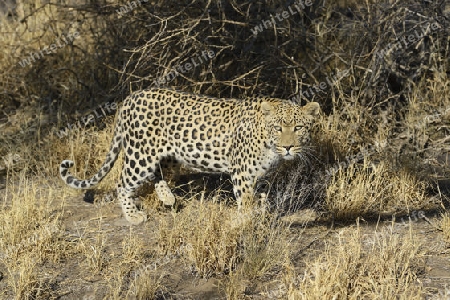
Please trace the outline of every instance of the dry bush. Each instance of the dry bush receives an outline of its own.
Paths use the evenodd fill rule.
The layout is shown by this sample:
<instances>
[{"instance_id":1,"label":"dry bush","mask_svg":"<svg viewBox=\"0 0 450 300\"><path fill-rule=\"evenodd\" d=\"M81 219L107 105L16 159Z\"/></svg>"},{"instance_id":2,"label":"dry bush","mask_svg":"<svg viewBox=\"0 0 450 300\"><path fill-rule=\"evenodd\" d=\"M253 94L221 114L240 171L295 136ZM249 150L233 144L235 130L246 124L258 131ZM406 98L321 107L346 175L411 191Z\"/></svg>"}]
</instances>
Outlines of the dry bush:
<instances>
[{"instance_id":1,"label":"dry bush","mask_svg":"<svg viewBox=\"0 0 450 300\"><path fill-rule=\"evenodd\" d=\"M399 147L399 155L398 162L420 176L425 178L430 175L435 178L447 178L450 174L447 158L450 152L449 137L448 129L450 125L450 98L447 96L450 91L450 81L440 73L438 63L436 63L436 70L430 78L422 81L410 94L410 104L404 118L404 127L398 135L399 139L396 143Z\"/></svg>"},{"instance_id":2,"label":"dry bush","mask_svg":"<svg viewBox=\"0 0 450 300\"><path fill-rule=\"evenodd\" d=\"M40 65L32 68L23 87L27 88L39 86L41 93L35 92L38 106L47 112L42 95L47 95L56 103L50 103L52 120L55 112L66 113L100 101L90 97L101 95L103 100L128 94L132 90L153 85L159 79L208 49L214 51L215 57L190 71L181 73L165 84L187 90L227 96L262 94L288 98L307 90L344 70L350 70L350 75L342 80L344 88L340 90L331 85L328 91L296 99L306 101L319 98L328 114L333 103L331 99L353 94L362 106L375 109L373 113L379 113L379 107L387 101L398 107L392 99L385 100L392 92L410 88L417 80L438 57L444 57L446 29L442 3L424 4L411 1L387 5L383 2L367 2L363 4L352 4L351 13L344 6L326 1L319 1L256 35L254 29L288 6L281 1L271 1L265 4L250 2L192 1L158 1L143 4L123 16L117 14L116 9L129 2L125 1L114 4L103 1L95 4L51 3L33 3L35 8L20 24L27 35L31 28L37 33L29 37L11 31L5 44L12 45L15 50L8 58L14 66L27 52L40 50L61 34L71 30L80 30L80 37L75 44L59 50L58 55L45 57ZM413 47L398 49L381 58L376 55L400 36L406 35L414 29L432 21L441 22L442 30L429 33L430 40L422 41ZM414 63L424 63L422 68L400 70L396 57L412 57ZM11 97L24 97L25 93L18 89ZM44 31L48 23L56 28L52 31ZM422 15L411 13L418 8ZM110 88L115 85L117 89L111 93ZM400 94L394 96L394 100L404 96ZM381 91L373 93L379 86ZM24 40L31 41L24 46ZM439 70L445 72L445 66Z\"/></svg>"},{"instance_id":3,"label":"dry bush","mask_svg":"<svg viewBox=\"0 0 450 300\"><path fill-rule=\"evenodd\" d=\"M303 275L297 276L291 270L285 274L285 284L287 288L288 299L406 299L423 299L424 290L416 280L423 267L424 254L421 248L421 243L413 236L399 236L386 228L371 234L363 235L360 228L352 228L339 231L336 237L326 243L325 251L319 257L306 260L306 269Z\"/></svg>"},{"instance_id":4,"label":"dry bush","mask_svg":"<svg viewBox=\"0 0 450 300\"><path fill-rule=\"evenodd\" d=\"M62 1L47 1L36 0L27 2L20 1L23 5L17 8L17 12L23 15L2 19L0 24L3 33L0 42L6 47L2 61L2 84L7 93L3 103L9 109L24 108L13 103L18 102L27 105L31 99L36 110L37 115L44 118L37 118L44 124L57 121L63 121L62 116L52 115L57 112L75 112L82 103L86 103L89 98L97 94L107 95L108 84L112 84L109 80L118 81L114 71L108 71L104 64L113 61L111 54L120 60L121 54L118 47L113 43L116 36L109 26L116 21L114 9L104 0L91 5L86 1L76 3L70 0ZM29 58L36 53L30 64L21 65L24 59ZM53 44L57 45L56 50L52 52L47 50ZM70 38L75 32L79 33L78 37ZM52 113L51 118L47 118L48 111Z\"/></svg>"},{"instance_id":5,"label":"dry bush","mask_svg":"<svg viewBox=\"0 0 450 300\"><path fill-rule=\"evenodd\" d=\"M123 32L113 29L112 24L116 24L117 17L113 6L106 1L97 1L93 4L86 1L76 2L71 0L57 1L34 1L17 1L22 5L16 9L16 14L0 18L0 44L4 50L0 59L1 70L0 75L0 129L2 133L0 140L0 156L6 155L14 149L29 150L31 155L20 155L25 160L37 161L40 166L30 166L31 171L39 174L42 164L48 164L47 158L50 153L54 152L59 143L49 136L50 131L57 131L70 123L75 123L91 108L97 107L99 104L118 97L109 93L118 80L116 69L123 54L121 45L116 44ZM66 38L76 32L80 34L72 40ZM21 63L30 58L31 65L25 64L22 68ZM57 45L54 53L48 50L51 45ZM53 165L51 169L53 175L55 169ZM64 36L67 42L59 39Z\"/></svg>"}]
</instances>

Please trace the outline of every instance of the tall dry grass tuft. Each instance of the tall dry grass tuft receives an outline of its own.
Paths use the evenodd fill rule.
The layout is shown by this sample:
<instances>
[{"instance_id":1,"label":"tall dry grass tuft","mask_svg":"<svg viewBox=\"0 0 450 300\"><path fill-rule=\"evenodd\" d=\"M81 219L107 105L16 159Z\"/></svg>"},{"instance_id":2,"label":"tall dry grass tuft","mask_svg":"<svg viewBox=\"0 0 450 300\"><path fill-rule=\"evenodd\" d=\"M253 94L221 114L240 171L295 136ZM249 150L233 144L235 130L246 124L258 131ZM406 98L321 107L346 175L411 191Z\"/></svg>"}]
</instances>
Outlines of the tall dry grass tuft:
<instances>
[{"instance_id":1,"label":"tall dry grass tuft","mask_svg":"<svg viewBox=\"0 0 450 300\"><path fill-rule=\"evenodd\" d=\"M0 235L1 233L0 245L5 252L7 257L11 258L19 256L23 251L27 251L32 248L39 253L44 254L40 251L48 250L46 244L52 241L53 238L57 237L61 230L60 225L61 207L53 207L51 199L56 197L55 190L49 189L42 183L30 182L23 172L19 182L8 185L2 204L3 208L0 212Z\"/></svg>"},{"instance_id":2,"label":"tall dry grass tuft","mask_svg":"<svg viewBox=\"0 0 450 300\"><path fill-rule=\"evenodd\" d=\"M149 275L147 274L142 276L137 277L132 283L130 289L130 295L135 297L140 300L146 300L161 299L161 295L164 293L164 288L161 283L163 275Z\"/></svg>"},{"instance_id":3,"label":"tall dry grass tuft","mask_svg":"<svg viewBox=\"0 0 450 300\"><path fill-rule=\"evenodd\" d=\"M106 294L104 299L112 299L116 300L125 299L157 299L166 290L161 282L163 278L166 274L166 270L163 270L158 263L158 258L154 256L149 257L148 252L154 252L154 249L146 247L142 238L136 235L134 228L130 226L128 235L123 240L121 246L121 251L118 251L119 259L113 263L106 264L104 272L108 287Z\"/></svg>"},{"instance_id":4,"label":"tall dry grass tuft","mask_svg":"<svg viewBox=\"0 0 450 300\"><path fill-rule=\"evenodd\" d=\"M16 176L19 180L15 182L8 183L2 201L2 208L0 212L0 263L7 272L5 277L6 291L10 289L14 292L14 299L29 299L51 297L49 285L54 278L52 274L40 274L38 266L47 261L56 263L68 254L69 243L61 239L63 232L61 225L61 216L65 207L60 204L55 205L52 199L58 196L56 191L48 187L46 182L30 181L25 170ZM58 195L64 202L65 195Z\"/></svg>"},{"instance_id":5,"label":"tall dry grass tuft","mask_svg":"<svg viewBox=\"0 0 450 300\"><path fill-rule=\"evenodd\" d=\"M251 282L257 279L263 279L274 274L288 261L289 255L293 250L289 242L288 231L286 224L280 222L275 215L265 214L257 214L250 220L248 225L244 225L242 237L242 261L238 270L243 278Z\"/></svg>"},{"instance_id":6,"label":"tall dry grass tuft","mask_svg":"<svg viewBox=\"0 0 450 300\"><path fill-rule=\"evenodd\" d=\"M242 273L238 272L231 271L223 280L219 282L219 286L218 286L221 291L223 291L226 296L226 299L233 300L242 299L242 295L245 293L245 289L248 283L244 277L243 279Z\"/></svg>"},{"instance_id":7,"label":"tall dry grass tuft","mask_svg":"<svg viewBox=\"0 0 450 300\"><path fill-rule=\"evenodd\" d=\"M230 211L234 209L221 204L218 205L208 202L193 203L198 201L191 201L181 212L177 213L173 212L170 220L163 220L160 225L158 238L160 250L163 255L172 254L178 254L183 258L187 265L192 266L196 273L204 277L209 277L213 275L227 272L236 266L238 258L238 252L239 228L235 226L231 228L231 215Z\"/></svg>"},{"instance_id":8,"label":"tall dry grass tuft","mask_svg":"<svg viewBox=\"0 0 450 300\"><path fill-rule=\"evenodd\" d=\"M440 227L442 231L443 236L445 241L450 245L450 213L447 212L442 215L442 218L440 222Z\"/></svg>"},{"instance_id":9,"label":"tall dry grass tuft","mask_svg":"<svg viewBox=\"0 0 450 300\"><path fill-rule=\"evenodd\" d=\"M252 279L265 276L283 263L289 249L287 242L283 237L285 233L282 225L278 223L273 215L265 213L263 209L249 209L243 212L237 212L235 207L230 207L222 203L215 203L211 201L200 201L192 200L178 213L173 213L172 218L168 221L161 222L159 232L158 243L163 254L171 253L179 255L187 265L191 267L195 273L207 278L214 275L231 273L241 262L240 271L245 278Z\"/></svg>"},{"instance_id":10,"label":"tall dry grass tuft","mask_svg":"<svg viewBox=\"0 0 450 300\"><path fill-rule=\"evenodd\" d=\"M288 299L397 299L423 299L424 291L417 279L418 274L422 271L424 266L423 262L424 254L421 248L421 242L412 235L400 236L392 232L390 228L384 228L373 233L363 234L361 228L341 229L332 240L326 242L325 250L316 258L307 259L305 272L296 276L292 271L286 273L285 280Z\"/></svg>"},{"instance_id":11,"label":"tall dry grass tuft","mask_svg":"<svg viewBox=\"0 0 450 300\"><path fill-rule=\"evenodd\" d=\"M120 300L121 299L161 299L160 297L166 290L162 283L163 279L167 272L168 271L157 268L151 271L143 270L136 273L130 272L130 266L123 261L122 261L117 264L119 265L112 266L108 269L106 278L108 289L104 299ZM142 261L140 263L141 267L144 266Z\"/></svg>"},{"instance_id":12,"label":"tall dry grass tuft","mask_svg":"<svg viewBox=\"0 0 450 300\"><path fill-rule=\"evenodd\" d=\"M431 205L429 198L425 194L426 183L419 180L405 171L394 172L383 163L376 165L366 160L362 166L352 163L348 164L345 168L340 166L336 173L332 175L326 190L325 209L329 211L339 220L354 219L359 216L383 214L409 213L413 210L422 209L426 208Z\"/></svg>"},{"instance_id":13,"label":"tall dry grass tuft","mask_svg":"<svg viewBox=\"0 0 450 300\"><path fill-rule=\"evenodd\" d=\"M105 268L106 262L105 252L104 254L107 239L105 235L100 228L94 237L88 238L80 237L77 245L80 252L84 257L84 262L89 270L94 274L98 274ZM102 221L99 221L99 228Z\"/></svg>"}]
</instances>

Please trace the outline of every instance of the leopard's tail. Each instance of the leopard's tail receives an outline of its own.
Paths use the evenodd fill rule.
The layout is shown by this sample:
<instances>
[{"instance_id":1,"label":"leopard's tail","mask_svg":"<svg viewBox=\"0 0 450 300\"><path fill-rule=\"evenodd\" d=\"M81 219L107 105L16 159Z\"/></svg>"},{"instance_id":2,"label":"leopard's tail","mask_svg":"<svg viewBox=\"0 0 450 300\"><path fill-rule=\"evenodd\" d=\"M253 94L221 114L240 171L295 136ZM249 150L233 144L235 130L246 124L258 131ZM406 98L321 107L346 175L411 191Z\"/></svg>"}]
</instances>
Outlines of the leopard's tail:
<instances>
[{"instance_id":1,"label":"leopard's tail","mask_svg":"<svg viewBox=\"0 0 450 300\"><path fill-rule=\"evenodd\" d=\"M117 120L114 132L114 134L110 149L102 166L98 172L94 176L89 179L83 180L78 179L69 172L69 169L74 166L74 162L70 160L65 160L61 162L60 167L60 175L64 182L68 185L73 188L82 189L89 189L97 184L107 175L114 165L114 164L117 159L119 154L122 147L122 128L120 120Z\"/></svg>"}]
</instances>

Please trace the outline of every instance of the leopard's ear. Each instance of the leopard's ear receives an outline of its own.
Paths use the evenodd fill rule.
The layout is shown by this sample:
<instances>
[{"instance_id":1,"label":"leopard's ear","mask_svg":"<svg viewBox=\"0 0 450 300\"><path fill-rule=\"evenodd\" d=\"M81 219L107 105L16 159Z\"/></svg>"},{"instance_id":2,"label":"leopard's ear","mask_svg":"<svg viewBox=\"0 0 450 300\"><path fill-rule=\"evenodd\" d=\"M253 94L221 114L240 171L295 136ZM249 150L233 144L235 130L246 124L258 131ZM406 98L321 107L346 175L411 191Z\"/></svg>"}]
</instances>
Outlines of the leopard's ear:
<instances>
[{"instance_id":1,"label":"leopard's ear","mask_svg":"<svg viewBox=\"0 0 450 300\"><path fill-rule=\"evenodd\" d=\"M261 103L261 110L263 114L263 115L267 116L273 113L274 109L274 105L268 102L264 101L262 102Z\"/></svg>"},{"instance_id":2,"label":"leopard's ear","mask_svg":"<svg viewBox=\"0 0 450 300\"><path fill-rule=\"evenodd\" d=\"M314 116L318 115L319 111L320 111L320 107L319 103L315 102L311 102L307 104L303 107L304 112L308 115L310 115Z\"/></svg>"}]
</instances>

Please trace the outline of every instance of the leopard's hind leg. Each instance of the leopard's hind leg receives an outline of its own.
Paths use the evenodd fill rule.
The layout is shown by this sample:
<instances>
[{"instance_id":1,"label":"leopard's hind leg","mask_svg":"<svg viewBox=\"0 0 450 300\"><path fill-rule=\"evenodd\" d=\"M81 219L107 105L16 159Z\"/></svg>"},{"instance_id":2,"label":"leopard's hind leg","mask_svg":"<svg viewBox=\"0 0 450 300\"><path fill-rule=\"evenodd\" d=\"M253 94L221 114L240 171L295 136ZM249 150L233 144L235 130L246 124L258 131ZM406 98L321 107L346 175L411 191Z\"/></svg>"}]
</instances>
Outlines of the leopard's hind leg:
<instances>
[{"instance_id":1,"label":"leopard's hind leg","mask_svg":"<svg viewBox=\"0 0 450 300\"><path fill-rule=\"evenodd\" d=\"M121 204L122 210L127 221L134 225L139 224L147 220L147 215L142 211L137 208L135 201L136 192L143 183L147 181L155 178L154 171L155 162L151 167L142 168L136 167L135 162L128 157L125 157L125 162L122 170L120 182L118 189L118 199Z\"/></svg>"},{"instance_id":2,"label":"leopard's hind leg","mask_svg":"<svg viewBox=\"0 0 450 300\"><path fill-rule=\"evenodd\" d=\"M166 181L162 179L161 171L160 160L154 160L143 169L134 167L135 166L128 157L126 157L124 167L121 176L121 183L118 188L118 197L126 220L135 225L139 224L147 220L146 214L138 209L135 202L135 196L136 192L143 183L149 180L155 181L155 189L158 197L164 204L170 206L175 203L175 198ZM176 161L167 160L163 159L163 169L173 165L177 166Z\"/></svg>"}]
</instances>

